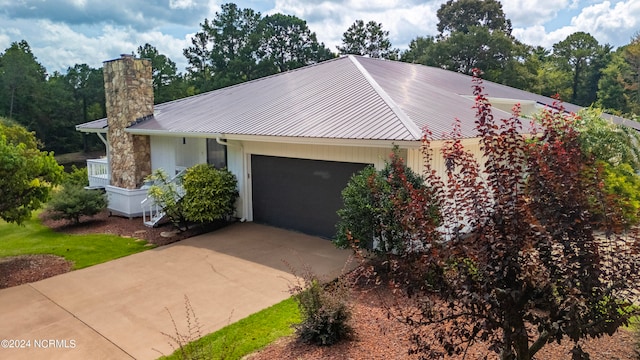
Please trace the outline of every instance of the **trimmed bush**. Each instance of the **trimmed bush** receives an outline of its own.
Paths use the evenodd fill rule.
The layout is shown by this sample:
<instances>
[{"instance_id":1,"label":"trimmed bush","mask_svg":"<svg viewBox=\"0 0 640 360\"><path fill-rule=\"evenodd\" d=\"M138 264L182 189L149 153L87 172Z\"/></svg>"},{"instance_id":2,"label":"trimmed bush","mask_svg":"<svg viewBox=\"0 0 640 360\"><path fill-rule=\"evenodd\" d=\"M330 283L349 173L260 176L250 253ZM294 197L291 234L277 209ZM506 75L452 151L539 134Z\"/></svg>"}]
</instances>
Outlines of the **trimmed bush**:
<instances>
[{"instance_id":1,"label":"trimmed bush","mask_svg":"<svg viewBox=\"0 0 640 360\"><path fill-rule=\"evenodd\" d=\"M235 202L238 197L237 182L236 176L226 169L217 169L210 165L206 164L199 164L188 169L183 178L183 185L186 193L182 201L186 218L190 221L204 223L220 220L226 220L234 214L235 210Z\"/></svg>"},{"instance_id":2,"label":"trimmed bush","mask_svg":"<svg viewBox=\"0 0 640 360\"><path fill-rule=\"evenodd\" d=\"M53 195L47 206L49 213L49 217L56 220L63 219L72 221L75 224L80 223L80 216L92 216L97 214L106 208L107 204L106 194L99 190L87 190L82 185L66 184Z\"/></svg>"},{"instance_id":3,"label":"trimmed bush","mask_svg":"<svg viewBox=\"0 0 640 360\"><path fill-rule=\"evenodd\" d=\"M427 219L435 223L439 223L439 204L433 198L425 185L424 179L406 166L399 154L398 148L394 147L390 159L382 170L377 171L371 166L364 169L352 177L342 193L344 206L337 211L339 218L336 237L334 244L339 247L344 248L354 245L360 248L368 249L380 254L402 254L413 247L411 231L417 224L414 218ZM412 199L417 197L424 200L419 209L409 207ZM420 211L420 214L414 214L415 211Z\"/></svg>"}]
</instances>

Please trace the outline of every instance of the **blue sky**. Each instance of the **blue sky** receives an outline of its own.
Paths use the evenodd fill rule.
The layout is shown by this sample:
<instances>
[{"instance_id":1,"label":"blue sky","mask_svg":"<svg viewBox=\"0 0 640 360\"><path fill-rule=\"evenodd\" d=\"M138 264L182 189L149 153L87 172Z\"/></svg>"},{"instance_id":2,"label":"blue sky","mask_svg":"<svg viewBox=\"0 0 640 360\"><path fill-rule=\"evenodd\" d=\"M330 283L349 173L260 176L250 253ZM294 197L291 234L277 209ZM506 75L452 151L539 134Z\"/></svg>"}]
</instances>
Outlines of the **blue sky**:
<instances>
[{"instance_id":1,"label":"blue sky","mask_svg":"<svg viewBox=\"0 0 640 360\"><path fill-rule=\"evenodd\" d=\"M224 1L208 0L53 0L0 0L0 51L4 51L14 41L26 40L40 63L51 73L55 71L65 72L68 67L83 63L100 68L102 61L118 57L122 53L131 53L140 45L150 43L178 64L179 72L187 65L181 50L189 46L191 36L200 29L199 24L206 18L212 19ZM278 12L297 16L307 21L311 30L316 32L318 39L334 51L341 41L342 33L356 20L373 20L382 23L384 29L389 31L393 46L404 50L416 36L436 35L436 11L447 0L273 0L267 1L244 0L235 2L242 8L251 8L265 15ZM502 0L503 8L508 18L512 20L514 36L527 44L544 46L548 48L575 31L590 32L601 44L608 43L616 47L627 44L640 29L640 0L616 0L604 1L582 0Z\"/></svg>"}]
</instances>

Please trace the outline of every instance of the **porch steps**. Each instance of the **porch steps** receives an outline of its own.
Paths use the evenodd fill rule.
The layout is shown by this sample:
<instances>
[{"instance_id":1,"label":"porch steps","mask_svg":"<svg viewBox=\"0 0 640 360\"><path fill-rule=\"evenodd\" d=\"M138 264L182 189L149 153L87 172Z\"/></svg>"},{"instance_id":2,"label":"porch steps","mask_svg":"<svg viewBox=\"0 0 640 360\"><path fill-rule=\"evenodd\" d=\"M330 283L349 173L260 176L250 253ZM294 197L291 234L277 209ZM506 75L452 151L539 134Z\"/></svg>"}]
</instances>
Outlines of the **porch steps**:
<instances>
[{"instance_id":1,"label":"porch steps","mask_svg":"<svg viewBox=\"0 0 640 360\"><path fill-rule=\"evenodd\" d=\"M162 207L154 201L155 200L148 196L141 201L143 220L144 225L148 227L156 227L164 218L166 214ZM175 200L178 201L186 194L181 184L182 176L186 171L184 168L168 181L170 185L173 184L176 190Z\"/></svg>"}]
</instances>

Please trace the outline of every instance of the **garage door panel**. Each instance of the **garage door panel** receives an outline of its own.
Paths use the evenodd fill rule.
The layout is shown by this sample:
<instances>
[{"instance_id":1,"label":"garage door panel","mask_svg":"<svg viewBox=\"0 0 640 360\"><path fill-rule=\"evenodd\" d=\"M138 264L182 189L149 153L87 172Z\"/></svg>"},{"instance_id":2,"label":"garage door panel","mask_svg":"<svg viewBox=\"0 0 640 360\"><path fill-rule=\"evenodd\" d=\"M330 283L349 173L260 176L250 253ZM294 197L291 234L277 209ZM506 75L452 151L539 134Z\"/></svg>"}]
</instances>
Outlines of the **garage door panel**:
<instances>
[{"instance_id":1,"label":"garage door panel","mask_svg":"<svg viewBox=\"0 0 640 360\"><path fill-rule=\"evenodd\" d=\"M252 169L253 216L254 221L284 228L291 229L314 235L330 238L335 236L335 225L339 219L336 212L343 205L341 193L353 174L363 169L368 164L324 161L256 155L251 156Z\"/></svg>"}]
</instances>

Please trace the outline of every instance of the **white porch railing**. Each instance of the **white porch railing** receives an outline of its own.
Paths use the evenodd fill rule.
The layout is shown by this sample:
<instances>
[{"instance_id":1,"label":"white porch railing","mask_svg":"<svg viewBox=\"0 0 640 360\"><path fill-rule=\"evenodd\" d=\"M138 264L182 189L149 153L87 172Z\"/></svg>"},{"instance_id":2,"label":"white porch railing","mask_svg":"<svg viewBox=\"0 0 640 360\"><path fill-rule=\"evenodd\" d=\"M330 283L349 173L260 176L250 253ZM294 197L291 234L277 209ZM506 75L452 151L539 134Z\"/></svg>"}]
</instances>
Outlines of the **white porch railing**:
<instances>
[{"instance_id":1,"label":"white porch railing","mask_svg":"<svg viewBox=\"0 0 640 360\"><path fill-rule=\"evenodd\" d=\"M148 196L141 201L143 221L144 224L149 227L154 227L163 219L166 214L163 210L161 206L155 202L153 198ZM180 199L184 196L185 192L181 182L182 176L186 171L186 169L181 169L174 177L170 179L169 183L176 185L176 201Z\"/></svg>"},{"instance_id":2,"label":"white porch railing","mask_svg":"<svg viewBox=\"0 0 640 360\"><path fill-rule=\"evenodd\" d=\"M89 182L89 188L104 188L109 185L110 179L110 173L108 161L105 157L100 159L87 159L87 170Z\"/></svg>"}]
</instances>

